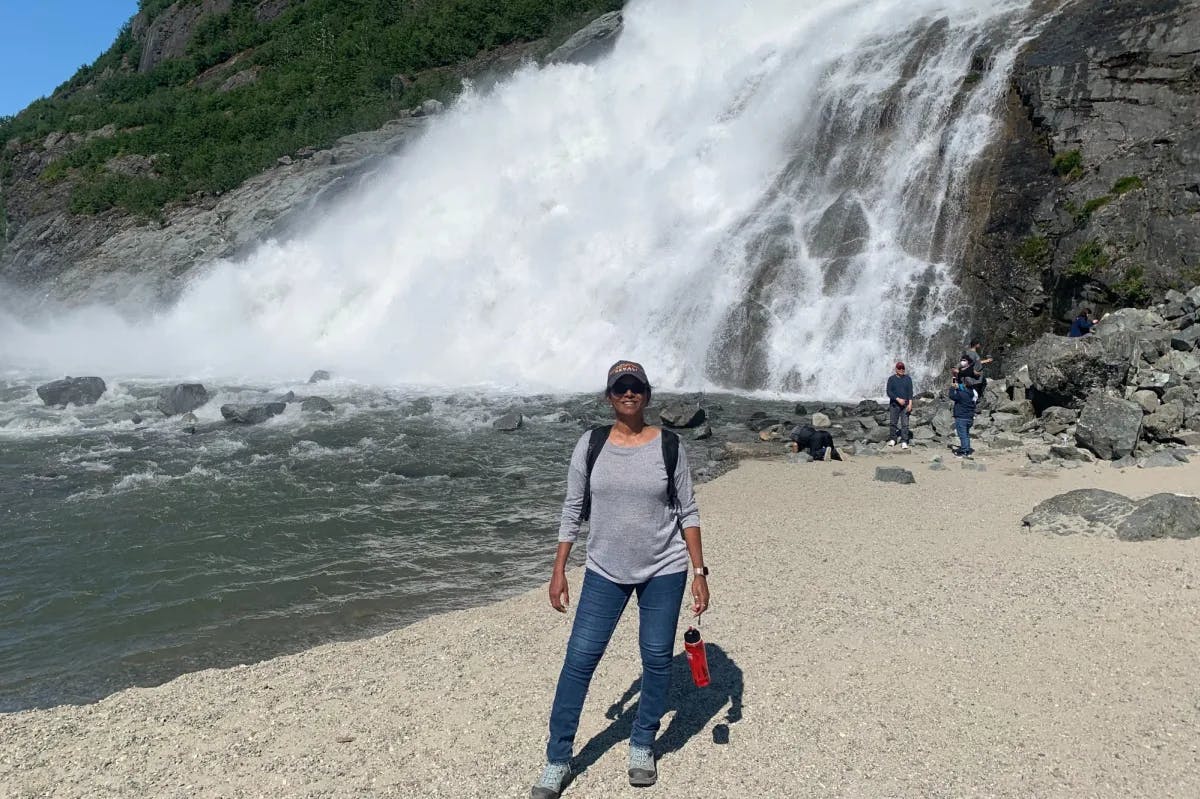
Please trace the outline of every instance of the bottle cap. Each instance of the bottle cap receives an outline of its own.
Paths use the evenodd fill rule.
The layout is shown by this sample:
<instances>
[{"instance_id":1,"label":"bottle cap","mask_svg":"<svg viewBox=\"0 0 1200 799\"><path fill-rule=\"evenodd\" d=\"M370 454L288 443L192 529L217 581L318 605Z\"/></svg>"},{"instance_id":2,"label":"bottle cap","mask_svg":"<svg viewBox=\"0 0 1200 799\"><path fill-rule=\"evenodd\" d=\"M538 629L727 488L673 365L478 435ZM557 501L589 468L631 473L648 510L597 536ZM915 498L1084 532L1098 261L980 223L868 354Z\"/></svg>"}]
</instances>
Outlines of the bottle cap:
<instances>
[{"instance_id":1,"label":"bottle cap","mask_svg":"<svg viewBox=\"0 0 1200 799\"><path fill-rule=\"evenodd\" d=\"M701 642L701 637L700 632L693 627L689 627L685 633L684 638L685 642L689 644L695 644Z\"/></svg>"}]
</instances>

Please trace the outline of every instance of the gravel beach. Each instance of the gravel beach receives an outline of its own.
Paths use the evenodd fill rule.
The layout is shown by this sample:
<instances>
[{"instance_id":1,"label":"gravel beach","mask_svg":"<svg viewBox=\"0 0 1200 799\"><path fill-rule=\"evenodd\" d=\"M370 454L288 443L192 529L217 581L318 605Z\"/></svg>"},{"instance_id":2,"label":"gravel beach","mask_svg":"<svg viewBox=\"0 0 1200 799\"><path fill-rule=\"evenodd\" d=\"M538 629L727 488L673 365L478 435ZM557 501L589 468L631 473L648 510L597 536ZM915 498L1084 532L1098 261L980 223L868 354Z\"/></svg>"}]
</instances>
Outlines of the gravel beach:
<instances>
[{"instance_id":1,"label":"gravel beach","mask_svg":"<svg viewBox=\"0 0 1200 799\"><path fill-rule=\"evenodd\" d=\"M1107 464L1031 472L1017 454L983 458L987 470L930 470L922 455L899 452L832 463L750 462L698 490L714 602L703 623L715 685L695 690L679 654L671 704L660 738L660 783L639 795L673 797L1195 797L1200 788L1200 539L1131 543L1081 536L1051 537L1023 531L1020 520L1040 500L1077 487L1107 488L1138 498L1161 491L1200 492L1200 462L1169 469L1118 470ZM96 703L0 716L0 796L26 797L523 797L540 771L549 707L571 620L550 610L541 587L503 602L434 617L374 639L331 645L250 666L188 674L159 687L123 691ZM638 671L635 612L630 608L594 681L576 746L585 771L567 791L567 798L633 796L625 776L626 744ZM873 481L875 466L904 464L916 474L915 486ZM555 540L547 531L547 571ZM574 601L581 574L570 575Z\"/></svg>"}]
</instances>

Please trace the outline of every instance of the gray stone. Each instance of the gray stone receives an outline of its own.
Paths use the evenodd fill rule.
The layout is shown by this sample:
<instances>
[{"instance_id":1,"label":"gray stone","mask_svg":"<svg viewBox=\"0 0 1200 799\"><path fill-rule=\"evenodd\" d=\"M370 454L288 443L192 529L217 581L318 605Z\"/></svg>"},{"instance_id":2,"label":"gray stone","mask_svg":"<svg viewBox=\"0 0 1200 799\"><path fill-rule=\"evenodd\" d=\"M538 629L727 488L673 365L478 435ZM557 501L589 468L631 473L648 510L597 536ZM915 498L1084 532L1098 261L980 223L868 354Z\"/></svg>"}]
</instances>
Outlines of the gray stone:
<instances>
[{"instance_id":1,"label":"gray stone","mask_svg":"<svg viewBox=\"0 0 1200 799\"><path fill-rule=\"evenodd\" d=\"M1132 453L1140 436L1143 417L1142 408L1135 403L1107 396L1099 395L1088 400L1084 406L1077 424L1075 433L1078 444L1105 460L1114 460Z\"/></svg>"},{"instance_id":2,"label":"gray stone","mask_svg":"<svg viewBox=\"0 0 1200 799\"><path fill-rule=\"evenodd\" d=\"M1093 462L1092 456L1085 450L1074 447L1059 445L1054 445L1049 448L1049 454L1054 457L1071 461L1078 461L1088 463Z\"/></svg>"},{"instance_id":3,"label":"gray stone","mask_svg":"<svg viewBox=\"0 0 1200 799\"><path fill-rule=\"evenodd\" d=\"M441 101L434 99L427 99L414 111L414 116L434 116L440 114L444 109L444 105Z\"/></svg>"},{"instance_id":4,"label":"gray stone","mask_svg":"<svg viewBox=\"0 0 1200 799\"><path fill-rule=\"evenodd\" d=\"M623 15L621 11L614 11L601 16L573 35L547 56L545 60L547 64L562 63L592 63L607 55L613 48L623 28Z\"/></svg>"},{"instance_id":5,"label":"gray stone","mask_svg":"<svg viewBox=\"0 0 1200 799\"><path fill-rule=\"evenodd\" d=\"M1026 454L1027 458L1033 463L1037 464L1044 463L1050 460L1050 452L1034 451L1028 451Z\"/></svg>"},{"instance_id":6,"label":"gray stone","mask_svg":"<svg viewBox=\"0 0 1200 799\"><path fill-rule=\"evenodd\" d=\"M826 429L830 427L832 423L828 415L824 413L818 412L812 415L811 423L814 428L819 429Z\"/></svg>"},{"instance_id":7,"label":"gray stone","mask_svg":"<svg viewBox=\"0 0 1200 799\"><path fill-rule=\"evenodd\" d=\"M1200 339L1200 324L1194 324L1189 327L1174 334L1171 339L1171 344L1174 349L1185 352L1190 352L1196 349L1198 339Z\"/></svg>"},{"instance_id":8,"label":"gray stone","mask_svg":"<svg viewBox=\"0 0 1200 799\"><path fill-rule=\"evenodd\" d=\"M1115 536L1118 524L1136 507L1133 501L1119 494L1097 489L1078 489L1049 498L1039 504L1021 521L1034 532L1060 535L1081 534Z\"/></svg>"},{"instance_id":9,"label":"gray stone","mask_svg":"<svg viewBox=\"0 0 1200 799\"><path fill-rule=\"evenodd\" d=\"M971 458L964 458L961 462L962 469L970 471L983 472L987 471L986 465L970 459Z\"/></svg>"},{"instance_id":10,"label":"gray stone","mask_svg":"<svg viewBox=\"0 0 1200 799\"><path fill-rule=\"evenodd\" d=\"M318 396L309 396L301 402L301 410L307 413L316 412L329 413L335 410L333 404L325 398Z\"/></svg>"},{"instance_id":11,"label":"gray stone","mask_svg":"<svg viewBox=\"0 0 1200 799\"><path fill-rule=\"evenodd\" d=\"M328 381L332 378L329 372L325 370L315 370L308 380L308 384L314 384L319 382Z\"/></svg>"},{"instance_id":12,"label":"gray stone","mask_svg":"<svg viewBox=\"0 0 1200 799\"><path fill-rule=\"evenodd\" d=\"M915 427L910 431L913 443L924 443L932 441L935 437L934 429L928 426Z\"/></svg>"},{"instance_id":13,"label":"gray stone","mask_svg":"<svg viewBox=\"0 0 1200 799\"><path fill-rule=\"evenodd\" d=\"M693 440L701 440L712 439L713 433L711 426L707 424L703 424L697 428L692 436Z\"/></svg>"},{"instance_id":14,"label":"gray stone","mask_svg":"<svg viewBox=\"0 0 1200 799\"><path fill-rule=\"evenodd\" d=\"M1087 397L1098 390L1119 389L1124 385L1132 364L1136 362L1137 344L1133 334L1117 334L1105 336L1086 336L1073 339L1047 334L1028 347L1012 356L1020 362L1028 364L1031 387L1027 390L1036 409L1054 405L1079 408Z\"/></svg>"},{"instance_id":15,"label":"gray stone","mask_svg":"<svg viewBox=\"0 0 1200 799\"><path fill-rule=\"evenodd\" d=\"M1040 418L1043 429L1051 435L1057 435L1065 431L1077 421L1079 414L1079 410L1058 406L1051 406L1044 410Z\"/></svg>"},{"instance_id":16,"label":"gray stone","mask_svg":"<svg viewBox=\"0 0 1200 799\"><path fill-rule=\"evenodd\" d=\"M696 403L675 402L668 405L661 410L660 415L661 422L668 427L681 428L692 428L701 425L706 419L706 411Z\"/></svg>"},{"instance_id":17,"label":"gray stone","mask_svg":"<svg viewBox=\"0 0 1200 799\"><path fill-rule=\"evenodd\" d=\"M93 376L85 377L68 377L37 386L36 392L46 406L56 407L91 405L95 404L106 391L106 385L102 378Z\"/></svg>"},{"instance_id":18,"label":"gray stone","mask_svg":"<svg viewBox=\"0 0 1200 799\"><path fill-rule=\"evenodd\" d=\"M876 481L897 483L902 484L915 484L915 478L910 470L898 467L892 467L878 466L875 470L874 478Z\"/></svg>"},{"instance_id":19,"label":"gray stone","mask_svg":"<svg viewBox=\"0 0 1200 799\"><path fill-rule=\"evenodd\" d=\"M1116 529L1117 538L1128 541L1141 541L1163 538L1189 539L1200 536L1200 499L1168 493L1159 493L1140 501L1135 509L1119 523Z\"/></svg>"},{"instance_id":20,"label":"gray stone","mask_svg":"<svg viewBox=\"0 0 1200 799\"><path fill-rule=\"evenodd\" d=\"M866 431L865 437L868 442L874 444L879 444L889 440L890 432L888 426L878 426Z\"/></svg>"},{"instance_id":21,"label":"gray stone","mask_svg":"<svg viewBox=\"0 0 1200 799\"><path fill-rule=\"evenodd\" d=\"M507 432L512 432L520 429L523 425L523 415L517 411L504 415L493 421L492 426L495 430Z\"/></svg>"},{"instance_id":22,"label":"gray stone","mask_svg":"<svg viewBox=\"0 0 1200 799\"><path fill-rule=\"evenodd\" d=\"M1139 405L1145 413L1152 413L1162 404L1158 394L1152 390L1142 389L1134 392L1131 399Z\"/></svg>"},{"instance_id":23,"label":"gray stone","mask_svg":"<svg viewBox=\"0 0 1200 799\"><path fill-rule=\"evenodd\" d=\"M179 384L161 391L156 405L157 409L166 416L170 416L188 413L207 403L210 397L205 387L198 383Z\"/></svg>"},{"instance_id":24,"label":"gray stone","mask_svg":"<svg viewBox=\"0 0 1200 799\"><path fill-rule=\"evenodd\" d=\"M1155 366L1157 370L1176 375L1183 379L1200 371L1200 358L1196 354L1172 349L1155 362Z\"/></svg>"},{"instance_id":25,"label":"gray stone","mask_svg":"<svg viewBox=\"0 0 1200 799\"><path fill-rule=\"evenodd\" d=\"M1195 392L1192 388L1185 386L1175 386L1165 390L1160 401L1164 403L1177 402L1186 407L1196 403L1196 396Z\"/></svg>"},{"instance_id":26,"label":"gray stone","mask_svg":"<svg viewBox=\"0 0 1200 799\"><path fill-rule=\"evenodd\" d=\"M988 442L990 448L999 450L1010 449L1014 449L1023 446L1023 441L1019 439L1003 436L998 436Z\"/></svg>"},{"instance_id":27,"label":"gray stone","mask_svg":"<svg viewBox=\"0 0 1200 799\"><path fill-rule=\"evenodd\" d=\"M1180 466L1181 462L1170 451L1159 451L1141 460L1136 463L1138 468L1170 468Z\"/></svg>"},{"instance_id":28,"label":"gray stone","mask_svg":"<svg viewBox=\"0 0 1200 799\"><path fill-rule=\"evenodd\" d=\"M1159 407L1156 411L1146 416L1143 422L1144 430L1147 436L1156 440L1163 440L1168 439L1182 427L1184 419L1184 408L1181 402L1169 402Z\"/></svg>"},{"instance_id":29,"label":"gray stone","mask_svg":"<svg viewBox=\"0 0 1200 799\"><path fill-rule=\"evenodd\" d=\"M949 436L954 434L954 422L951 408L945 407L940 407L932 418L930 423L937 435L944 437Z\"/></svg>"},{"instance_id":30,"label":"gray stone","mask_svg":"<svg viewBox=\"0 0 1200 799\"><path fill-rule=\"evenodd\" d=\"M223 418L232 423L252 425L261 423L284 412L286 408L286 403L278 402L270 402L254 404L227 404L221 406L220 411Z\"/></svg>"}]
</instances>

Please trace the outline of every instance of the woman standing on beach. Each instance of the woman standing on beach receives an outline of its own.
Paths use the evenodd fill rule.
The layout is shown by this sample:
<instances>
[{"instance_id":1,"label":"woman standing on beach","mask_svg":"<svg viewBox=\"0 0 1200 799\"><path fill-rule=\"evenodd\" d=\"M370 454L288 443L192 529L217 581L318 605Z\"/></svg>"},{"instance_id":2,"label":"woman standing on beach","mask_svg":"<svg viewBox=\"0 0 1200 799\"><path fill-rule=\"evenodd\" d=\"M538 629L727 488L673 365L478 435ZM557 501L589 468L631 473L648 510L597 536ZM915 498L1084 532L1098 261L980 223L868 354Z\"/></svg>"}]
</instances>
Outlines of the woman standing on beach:
<instances>
[{"instance_id":1,"label":"woman standing on beach","mask_svg":"<svg viewBox=\"0 0 1200 799\"><path fill-rule=\"evenodd\" d=\"M564 613L570 600L565 565L583 519L591 508L585 577L551 712L545 771L532 790L532 799L556 799L573 776L570 766L573 745L589 683L631 595L637 593L639 612L639 642L643 669L641 695L630 741L628 781L635 786L650 786L658 780L653 745L667 701L677 624L688 571L693 571L691 611L698 616L709 608L708 569L704 566L698 513L685 451L680 446L674 475L667 475L664 436L675 435L646 424L642 414L651 397L651 387L641 364L620 360L608 371L606 396L616 415L615 424L594 455L590 476L588 466L590 431L581 437L571 457L557 551L549 588L550 605ZM674 493L677 506L667 499Z\"/></svg>"}]
</instances>

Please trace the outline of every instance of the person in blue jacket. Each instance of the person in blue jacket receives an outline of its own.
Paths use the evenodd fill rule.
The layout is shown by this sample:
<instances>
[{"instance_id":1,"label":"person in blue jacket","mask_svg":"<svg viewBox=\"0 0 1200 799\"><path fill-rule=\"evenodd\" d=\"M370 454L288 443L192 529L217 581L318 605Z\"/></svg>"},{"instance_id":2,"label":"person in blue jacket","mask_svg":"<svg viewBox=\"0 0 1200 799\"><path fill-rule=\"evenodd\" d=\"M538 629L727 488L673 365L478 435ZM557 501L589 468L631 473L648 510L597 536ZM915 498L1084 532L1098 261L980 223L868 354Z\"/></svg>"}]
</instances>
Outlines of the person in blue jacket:
<instances>
[{"instance_id":1,"label":"person in blue jacket","mask_svg":"<svg viewBox=\"0 0 1200 799\"><path fill-rule=\"evenodd\" d=\"M948 396L954 402L953 413L954 425L961 445L952 452L958 457L970 457L974 451L971 446L970 437L970 430L973 423L976 405L975 392L963 382L956 369L953 373L952 383Z\"/></svg>"},{"instance_id":2,"label":"person in blue jacket","mask_svg":"<svg viewBox=\"0 0 1200 799\"><path fill-rule=\"evenodd\" d=\"M1085 308L1081 312L1073 321L1068 336L1074 338L1083 336L1091 331L1091 330L1098 321L1091 318L1092 312L1090 308Z\"/></svg>"},{"instance_id":3,"label":"person in blue jacket","mask_svg":"<svg viewBox=\"0 0 1200 799\"><path fill-rule=\"evenodd\" d=\"M895 372L886 381L886 394L889 401L890 433L887 446L891 447L899 442L902 448L908 448L911 437L909 422L914 394L911 376L906 374L906 366L901 360L895 363Z\"/></svg>"}]
</instances>

